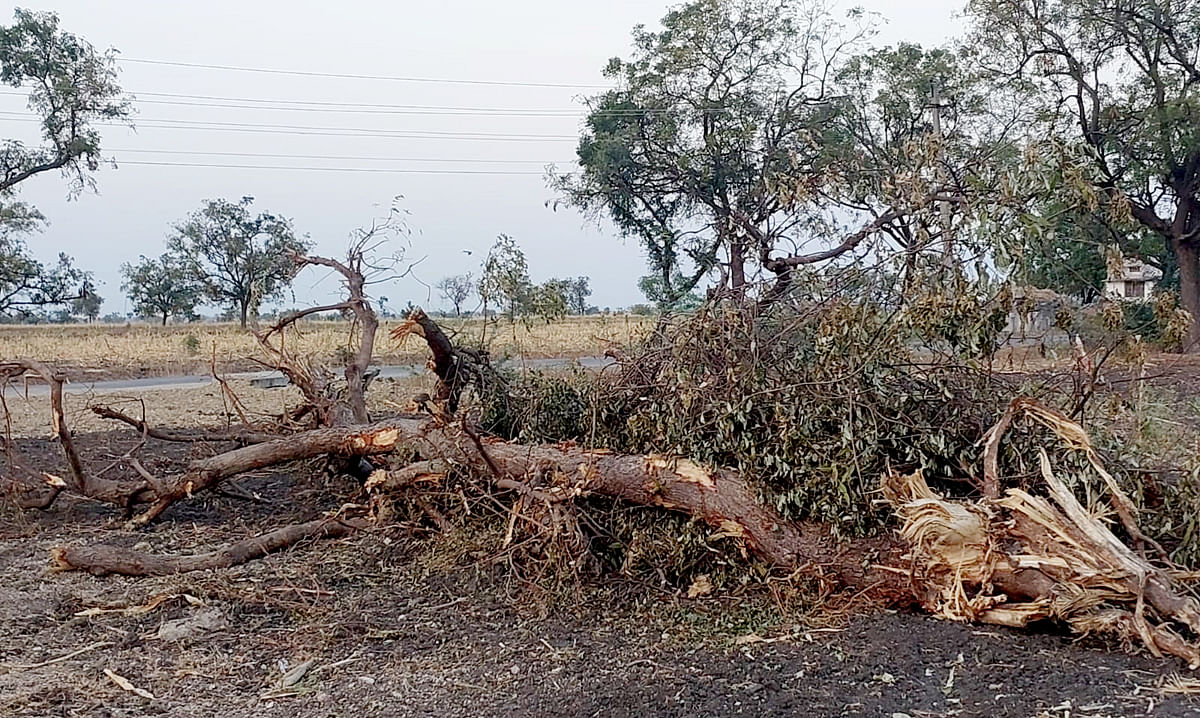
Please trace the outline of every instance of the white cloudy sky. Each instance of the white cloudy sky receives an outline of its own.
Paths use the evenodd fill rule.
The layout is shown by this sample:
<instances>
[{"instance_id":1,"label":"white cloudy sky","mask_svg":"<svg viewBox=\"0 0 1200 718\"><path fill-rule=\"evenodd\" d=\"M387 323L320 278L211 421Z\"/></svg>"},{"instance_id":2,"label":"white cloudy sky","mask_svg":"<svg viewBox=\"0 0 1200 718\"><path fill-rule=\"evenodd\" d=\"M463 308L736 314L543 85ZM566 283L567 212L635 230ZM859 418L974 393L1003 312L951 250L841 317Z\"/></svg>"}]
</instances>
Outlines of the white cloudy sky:
<instances>
[{"instance_id":1,"label":"white cloudy sky","mask_svg":"<svg viewBox=\"0 0 1200 718\"><path fill-rule=\"evenodd\" d=\"M138 98L136 129L106 129L105 147L120 167L99 172L99 192L68 200L61 177L44 175L23 185L21 197L41 208L51 224L29 242L43 258L65 250L98 276L105 312L128 309L119 289L118 266L143 254L158 254L171 226L207 198L255 196L256 206L288 217L326 253L340 253L352 228L363 225L400 194L413 231L409 255L423 260L416 272L429 284L448 274L474 269L497 233L509 233L525 247L533 279L584 274L593 278L594 304L619 307L641 300L635 281L645 271L639 247L565 209L552 210L540 168L548 162L570 162L582 116L578 99L605 82L599 72L609 57L625 54L632 25L653 25L671 3L648 0L519 0L367 1L257 0L185 2L154 0L66 0L25 3L27 8L58 11L64 27L98 46L121 50L121 84ZM879 44L908 40L934 46L956 35L960 0L866 1L856 3L885 17ZM397 114L204 106L237 103L166 96L546 111L533 117L492 114ZM163 61L325 73L567 85L547 87L335 78L180 67L134 61ZM32 126L8 113L23 109L21 97L0 92L0 137L27 137ZM521 139L333 135L328 128L358 128L391 133L474 133L535 136ZM377 290L396 303L439 304L418 281L404 280ZM323 299L338 288L330 277L304 275L295 289L301 301ZM405 173L190 167L180 163L409 170ZM427 171L517 172L522 174L435 174ZM216 129L218 123L261 126L238 128ZM265 129L261 125L292 125L291 131ZM277 157L198 153L242 153Z\"/></svg>"}]
</instances>

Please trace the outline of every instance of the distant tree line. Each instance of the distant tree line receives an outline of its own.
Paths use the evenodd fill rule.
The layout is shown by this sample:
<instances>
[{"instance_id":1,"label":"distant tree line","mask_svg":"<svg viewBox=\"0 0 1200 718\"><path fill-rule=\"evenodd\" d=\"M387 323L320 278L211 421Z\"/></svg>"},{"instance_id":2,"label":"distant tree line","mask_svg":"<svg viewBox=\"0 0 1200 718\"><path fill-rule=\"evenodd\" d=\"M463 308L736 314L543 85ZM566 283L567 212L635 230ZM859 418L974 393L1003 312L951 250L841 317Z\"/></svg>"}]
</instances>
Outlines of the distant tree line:
<instances>
[{"instance_id":1,"label":"distant tree line","mask_svg":"<svg viewBox=\"0 0 1200 718\"><path fill-rule=\"evenodd\" d=\"M512 237L501 233L484 260L478 280L470 273L447 276L437 282L436 287L445 303L451 307L455 316L462 316L471 297L479 297L478 310L485 316L500 314L507 318L510 323L520 319L536 317L549 322L571 315L589 314L588 298L592 295L589 277L553 278L535 285L529 275L527 259L522 249Z\"/></svg>"}]
</instances>

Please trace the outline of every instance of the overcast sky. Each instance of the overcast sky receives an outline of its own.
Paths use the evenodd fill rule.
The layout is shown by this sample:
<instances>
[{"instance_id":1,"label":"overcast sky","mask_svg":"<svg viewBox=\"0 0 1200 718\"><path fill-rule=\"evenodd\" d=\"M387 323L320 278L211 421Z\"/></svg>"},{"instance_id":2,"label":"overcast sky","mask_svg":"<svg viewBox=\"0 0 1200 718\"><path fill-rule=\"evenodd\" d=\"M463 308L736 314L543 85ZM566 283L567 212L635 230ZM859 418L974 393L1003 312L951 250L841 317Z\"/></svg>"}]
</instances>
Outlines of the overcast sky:
<instances>
[{"instance_id":1,"label":"overcast sky","mask_svg":"<svg viewBox=\"0 0 1200 718\"><path fill-rule=\"evenodd\" d=\"M542 165L570 162L583 114L578 100L604 84L600 71L608 58L627 54L630 29L638 22L653 26L672 3L644 0L509 0L445 0L441 3L286 0L167 2L160 0L25 2L22 7L59 12L63 27L98 46L121 50L121 84L137 98L136 130L106 129L104 148L120 167L98 172L98 192L68 201L63 178L48 173L22 185L21 197L41 209L51 224L29 243L44 259L64 250L98 278L106 312L127 310L118 272L121 263L161 252L170 227L209 198L256 197L255 206L291 218L298 232L309 235L321 253L341 254L350 230L367 223L399 194L413 232L408 256L425 259L415 271L429 285L447 274L475 271L497 233L511 234L527 252L532 278L590 275L595 305L616 307L642 301L635 282L645 271L640 247L568 210L548 208ZM855 3L886 17L877 44L906 40L937 46L957 34L960 0L867 1ZM539 116L488 114L382 114L370 107L309 111L203 106L239 103L194 98L199 96L264 100L546 111ZM147 60L338 74L568 85L547 87L317 77L171 66L133 61ZM441 305L420 283L407 279L376 289L396 307L408 300L429 306ZM303 275L296 287L298 301L327 299L338 287L326 274ZM359 171L190 167L179 163L345 168ZM348 128L395 133L426 133L426 137L345 136L327 133ZM0 118L4 137L27 137L32 125ZM428 133L481 133L522 139L430 137ZM23 110L20 97L0 96L0 111ZM435 174L428 171L515 172L523 174ZM216 129L217 122L260 126ZM199 153L247 153L281 158ZM260 125L292 125L287 132ZM417 173L369 172L394 168Z\"/></svg>"}]
</instances>

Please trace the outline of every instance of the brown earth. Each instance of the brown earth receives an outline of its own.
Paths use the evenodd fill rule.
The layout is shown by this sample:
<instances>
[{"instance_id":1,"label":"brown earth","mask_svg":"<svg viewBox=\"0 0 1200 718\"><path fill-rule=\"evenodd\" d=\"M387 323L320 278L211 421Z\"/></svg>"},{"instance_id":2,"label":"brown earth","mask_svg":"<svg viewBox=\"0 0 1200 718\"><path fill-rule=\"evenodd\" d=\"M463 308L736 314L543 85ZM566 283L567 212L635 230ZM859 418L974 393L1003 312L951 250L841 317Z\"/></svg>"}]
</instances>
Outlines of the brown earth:
<instances>
[{"instance_id":1,"label":"brown earth","mask_svg":"<svg viewBox=\"0 0 1200 718\"><path fill-rule=\"evenodd\" d=\"M1172 716L1200 714L1200 702L1178 691L1200 691L1200 685L1179 662L1122 652L1119 647L1074 641L1050 629L1029 633L954 624L913 615L878 612L833 622L830 613L846 600L834 597L816 612L785 615L755 586L691 601L677 588L607 583L585 588L576 601L540 601L513 587L502 566L481 557L449 564L436 555L436 542L402 531L381 531L294 549L238 568L159 579L100 578L47 572L48 549L66 540L136 545L160 552L199 550L334 508L355 496L355 484L307 466L242 481L262 502L211 494L173 508L163 521L140 534L106 527L112 510L89 502L64 500L49 513L2 511L0 522L0 716L288 716L731 716ZM82 449L99 464L126 451L134 438L127 433L82 435ZM152 470L181 462L198 449L153 443L144 451ZM24 452L52 466L61 461L51 446L39 440L20 440ZM121 688L105 669L154 696L148 699ZM311 661L293 685L281 686L285 673Z\"/></svg>"}]
</instances>

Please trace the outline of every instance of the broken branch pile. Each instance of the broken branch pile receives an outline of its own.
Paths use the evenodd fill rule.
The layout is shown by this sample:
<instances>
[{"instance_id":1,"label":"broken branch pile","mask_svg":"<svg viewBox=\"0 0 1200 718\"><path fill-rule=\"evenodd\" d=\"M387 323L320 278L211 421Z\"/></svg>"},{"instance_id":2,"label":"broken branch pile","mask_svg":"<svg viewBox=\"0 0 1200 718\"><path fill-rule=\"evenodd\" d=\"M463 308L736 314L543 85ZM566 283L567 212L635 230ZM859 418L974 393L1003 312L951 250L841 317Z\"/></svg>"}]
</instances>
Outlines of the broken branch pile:
<instances>
[{"instance_id":1,"label":"broken branch pile","mask_svg":"<svg viewBox=\"0 0 1200 718\"><path fill-rule=\"evenodd\" d=\"M1016 400L989 433L982 421L988 405L971 392L997 390L993 377L910 361L908 321L847 304L823 308L812 322L795 316L701 315L693 326L623 363L616 383L600 383L589 399L567 390L567 396L592 410L574 434L559 442L519 443L481 430L479 419L489 401L510 404L521 389L492 369L485 352L458 348L432 319L416 309L393 337L420 336L430 349L436 389L413 400L414 413L374 419L368 410L369 364L378 323L365 293L365 238L345 262L308 257L297 260L342 273L349 298L337 306L354 318L357 339L342 379L288 352L283 337L302 313L287 317L257 338L272 362L297 385L306 402L280 419L278 434L251 426L196 432L160 429L110 408L96 407L97 414L133 426L145 439L236 442L242 446L192 462L180 472L161 477L148 473L131 452L119 460L133 472L127 480L99 479L78 455L62 408L62 376L34 361L0 364L5 379L33 373L50 384L54 433L68 459L69 479L45 476L53 496L21 504L47 507L62 490L106 501L130 512L145 507L127 526L135 529L161 517L169 507L241 474L303 459L326 456L334 465L371 456L371 472L362 488L370 499L394 492L409 496L442 532L453 526L427 498L454 473L509 499L509 520L538 531L567 532L573 550L588 551L581 506L598 498L678 512L771 567L814 573L885 601L917 602L939 617L1023 626L1041 619L1062 620L1080 632L1111 632L1200 666L1200 606L1186 594L1161 549L1138 529L1136 506L1104 468L1081 425L1031 399ZM354 507L201 554L160 557L108 546L65 546L53 553L56 569L147 575L229 567L307 539L336 537L380 523L360 510L377 502L363 501ZM1002 469L1020 461L1026 444L1000 446L1009 431L1025 418L1051 429L1070 450L1082 452L1107 491L1108 508L1085 508L1055 472L1045 448L1037 449L1040 483L1003 487ZM860 545L831 541L831 534L856 534L888 520L870 499L882 474L891 512L902 523L898 537ZM935 494L921 469L939 472L942 485L957 488L958 499ZM979 482L959 478L982 464ZM825 518L823 529L800 520ZM885 471L893 462L914 472Z\"/></svg>"}]
</instances>

